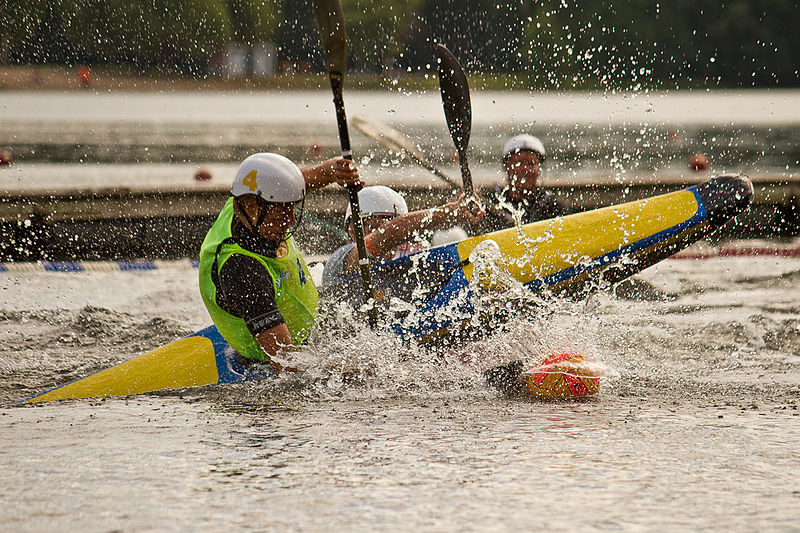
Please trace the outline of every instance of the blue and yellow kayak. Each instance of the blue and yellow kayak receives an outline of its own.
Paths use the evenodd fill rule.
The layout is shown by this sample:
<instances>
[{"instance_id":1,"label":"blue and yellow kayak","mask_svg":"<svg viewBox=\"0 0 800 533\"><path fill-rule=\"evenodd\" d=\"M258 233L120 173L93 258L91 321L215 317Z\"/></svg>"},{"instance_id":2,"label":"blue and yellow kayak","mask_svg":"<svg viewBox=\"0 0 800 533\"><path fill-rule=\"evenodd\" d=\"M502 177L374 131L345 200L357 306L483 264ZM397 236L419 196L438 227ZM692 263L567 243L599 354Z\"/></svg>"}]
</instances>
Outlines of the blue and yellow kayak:
<instances>
[{"instance_id":1,"label":"blue and yellow kayak","mask_svg":"<svg viewBox=\"0 0 800 533\"><path fill-rule=\"evenodd\" d=\"M470 255L485 241L494 240L507 273L534 293L579 296L603 284L614 284L675 253L720 227L750 205L754 188L748 178L737 176L722 176L680 191L477 236L455 243L423 251L373 268L373 279L377 300L399 298L412 304L413 311L390 317L388 327L403 338L425 343L457 335L475 312L470 292L485 290L481 283L472 283L476 271ZM263 379L274 374L267 365L254 372L242 366L238 355L225 341L213 325L191 335L109 368L30 398L26 402L129 395L162 390ZM321 290L321 299L336 301L360 294L360 281L354 276Z\"/></svg>"}]
</instances>

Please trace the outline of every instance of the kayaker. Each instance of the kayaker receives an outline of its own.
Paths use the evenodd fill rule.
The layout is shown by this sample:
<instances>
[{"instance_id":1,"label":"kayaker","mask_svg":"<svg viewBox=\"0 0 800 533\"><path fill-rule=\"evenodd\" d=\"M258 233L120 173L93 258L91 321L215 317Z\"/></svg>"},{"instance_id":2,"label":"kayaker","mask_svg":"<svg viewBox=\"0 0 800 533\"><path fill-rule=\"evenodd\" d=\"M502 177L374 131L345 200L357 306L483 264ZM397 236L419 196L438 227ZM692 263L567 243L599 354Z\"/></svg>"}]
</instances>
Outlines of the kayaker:
<instances>
[{"instance_id":1,"label":"kayaker","mask_svg":"<svg viewBox=\"0 0 800 533\"><path fill-rule=\"evenodd\" d=\"M497 187L495 197L491 201L497 209L487 209L487 214L477 233L485 233L514 226L515 222L511 210L520 211L522 224L556 217L568 214L566 205L551 192L538 186L538 181L541 175L546 155L545 147L538 137L527 134L522 134L510 138L504 145L502 163L507 176L507 184L505 188Z\"/></svg>"},{"instance_id":2,"label":"kayaker","mask_svg":"<svg viewBox=\"0 0 800 533\"><path fill-rule=\"evenodd\" d=\"M285 366L280 361L293 345L299 345L307 339L315 320L318 302L317 290L305 262L292 237L292 231L300 222L306 192L335 182L342 186L363 186L353 162L336 157L317 165L301 168L285 157L272 153L257 153L245 159L236 172L230 197L202 243L200 254L199 276L201 295L214 323L227 342L243 356L242 362L260 361L269 363L277 373Z\"/></svg>"},{"instance_id":3,"label":"kayaker","mask_svg":"<svg viewBox=\"0 0 800 533\"><path fill-rule=\"evenodd\" d=\"M378 185L363 188L359 193L359 202L362 214L366 248L371 258L377 262L384 262L408 255L423 248L411 241L421 238L423 233L456 225L460 223L473 224L480 221L484 214L477 202L471 201L460 195L450 202L441 206L409 213L405 199L397 191L385 186ZM333 252L323 268L322 285L327 285L339 278L355 273L358 267L358 255L355 243L351 242ZM345 217L344 226L353 241L354 235L349 205Z\"/></svg>"}]
</instances>

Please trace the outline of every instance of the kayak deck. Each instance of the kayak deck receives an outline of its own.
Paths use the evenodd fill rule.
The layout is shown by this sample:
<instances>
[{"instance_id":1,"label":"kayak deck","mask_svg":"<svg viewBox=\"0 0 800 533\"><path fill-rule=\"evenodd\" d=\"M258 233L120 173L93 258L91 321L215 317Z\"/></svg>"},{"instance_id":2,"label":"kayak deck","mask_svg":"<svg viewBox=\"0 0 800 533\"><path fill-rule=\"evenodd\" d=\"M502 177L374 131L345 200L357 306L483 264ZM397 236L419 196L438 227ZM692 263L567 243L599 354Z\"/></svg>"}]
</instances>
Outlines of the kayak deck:
<instances>
[{"instance_id":1,"label":"kayak deck","mask_svg":"<svg viewBox=\"0 0 800 533\"><path fill-rule=\"evenodd\" d=\"M215 326L210 326L193 334L108 368L37 395L25 401L30 403L68 399L132 395L161 390L229 383L262 378L275 374L268 365L259 365L259 373L250 373L239 361L235 352L222 337Z\"/></svg>"}]
</instances>

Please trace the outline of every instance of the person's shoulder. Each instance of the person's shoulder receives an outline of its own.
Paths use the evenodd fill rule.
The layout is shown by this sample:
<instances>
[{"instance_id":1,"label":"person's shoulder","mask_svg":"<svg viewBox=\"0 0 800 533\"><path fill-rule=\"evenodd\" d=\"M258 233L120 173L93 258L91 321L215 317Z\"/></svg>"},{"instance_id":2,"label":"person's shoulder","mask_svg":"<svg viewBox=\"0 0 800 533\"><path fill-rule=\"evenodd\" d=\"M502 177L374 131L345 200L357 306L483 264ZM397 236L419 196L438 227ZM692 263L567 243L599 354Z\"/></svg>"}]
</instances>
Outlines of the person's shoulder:
<instances>
[{"instance_id":1,"label":"person's shoulder","mask_svg":"<svg viewBox=\"0 0 800 533\"><path fill-rule=\"evenodd\" d=\"M225 281L232 282L245 279L252 279L253 276L264 275L266 271L263 266L256 258L246 254L238 253L234 253L225 261L220 270L220 278Z\"/></svg>"},{"instance_id":2,"label":"person's shoulder","mask_svg":"<svg viewBox=\"0 0 800 533\"><path fill-rule=\"evenodd\" d=\"M539 197L538 199L539 203L557 211L559 215L566 213L567 209L566 204L562 198L549 189L541 188L539 191Z\"/></svg>"},{"instance_id":3,"label":"person's shoulder","mask_svg":"<svg viewBox=\"0 0 800 533\"><path fill-rule=\"evenodd\" d=\"M340 277L341 277L344 269L344 260L348 253L355 247L355 243L348 243L335 250L329 257L325 264L322 276L321 285L327 285L333 282Z\"/></svg>"}]
</instances>

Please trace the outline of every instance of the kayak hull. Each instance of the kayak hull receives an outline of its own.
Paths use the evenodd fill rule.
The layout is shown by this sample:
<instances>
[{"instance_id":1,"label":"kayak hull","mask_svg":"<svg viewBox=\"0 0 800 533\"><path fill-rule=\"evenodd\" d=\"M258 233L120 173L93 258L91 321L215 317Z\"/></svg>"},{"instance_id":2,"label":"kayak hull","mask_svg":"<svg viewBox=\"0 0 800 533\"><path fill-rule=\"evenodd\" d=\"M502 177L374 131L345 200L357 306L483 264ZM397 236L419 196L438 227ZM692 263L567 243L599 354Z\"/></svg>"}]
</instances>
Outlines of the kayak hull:
<instances>
[{"instance_id":1,"label":"kayak hull","mask_svg":"<svg viewBox=\"0 0 800 533\"><path fill-rule=\"evenodd\" d=\"M475 336L473 296L475 291L492 290L492 279L472 283L476 264L469 258L483 242L491 240L498 246L500 269L535 294L579 297L622 280L670 256L707 235L723 225L752 201L752 184L746 177L726 176L713 179L694 187L641 200L528 224L520 228L510 228L417 253L373 268L373 283L377 300L385 302L397 298L413 304L417 311L392 321L391 328L403 338L423 343L452 342ZM331 301L351 300L361 294L358 275L354 275L320 292Z\"/></svg>"},{"instance_id":2,"label":"kayak hull","mask_svg":"<svg viewBox=\"0 0 800 533\"><path fill-rule=\"evenodd\" d=\"M222 337L215 326L210 326L193 334L108 368L29 398L26 402L31 403L70 399L133 395L161 390L229 383L262 378L275 374L268 365L260 365L258 373L248 372L236 353Z\"/></svg>"}]
</instances>

